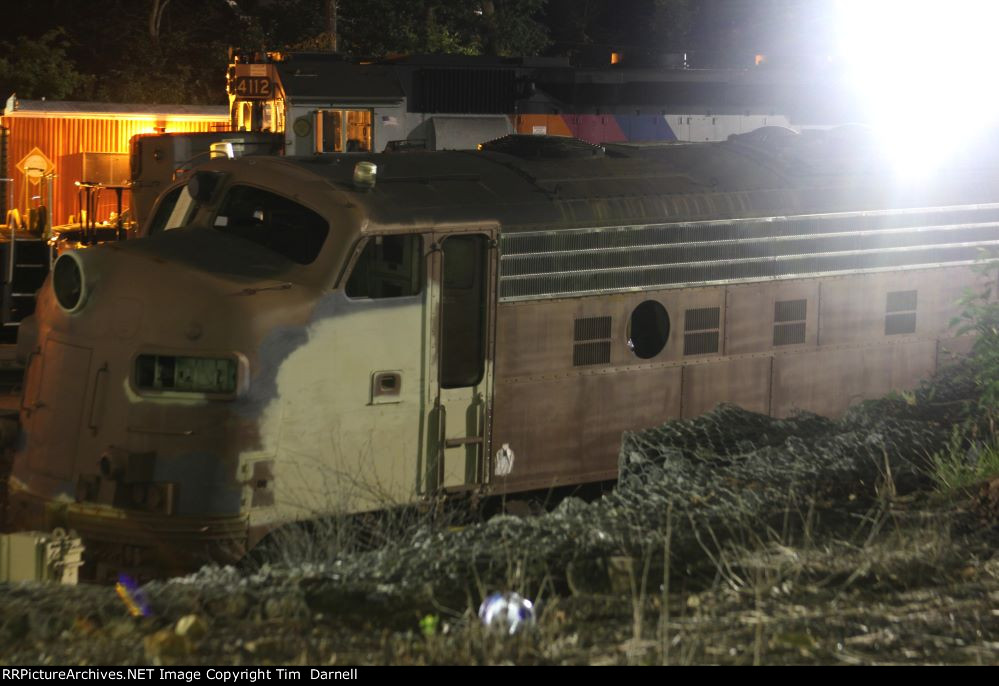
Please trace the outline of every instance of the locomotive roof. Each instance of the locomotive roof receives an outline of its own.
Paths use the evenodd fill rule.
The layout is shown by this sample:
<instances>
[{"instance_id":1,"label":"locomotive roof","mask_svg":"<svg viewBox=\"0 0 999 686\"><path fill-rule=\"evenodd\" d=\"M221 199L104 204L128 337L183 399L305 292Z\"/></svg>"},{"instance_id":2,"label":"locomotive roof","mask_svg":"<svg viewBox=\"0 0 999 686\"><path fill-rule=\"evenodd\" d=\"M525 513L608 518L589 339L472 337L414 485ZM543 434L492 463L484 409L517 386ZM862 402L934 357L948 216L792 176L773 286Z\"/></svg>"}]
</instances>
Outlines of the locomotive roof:
<instances>
[{"instance_id":1,"label":"locomotive roof","mask_svg":"<svg viewBox=\"0 0 999 686\"><path fill-rule=\"evenodd\" d=\"M935 175L899 175L863 129L852 129L804 136L785 130L763 129L719 143L600 147L569 139L515 136L486 144L483 151L321 155L305 158L259 156L209 161L195 173L192 194L210 197L192 221L191 231L167 231L116 249L152 252L196 267L258 280L274 273L291 282L327 287L330 274L342 274L362 234L500 229L504 264L500 297L516 299L686 283L784 277L795 274L879 268L975 259L983 230L995 225L997 157L983 148ZM221 243L194 248L196 239L205 242L231 232L199 231L209 226L242 228L242 213L256 202L254 193L213 193L221 172L229 174L222 186L257 187L290 198L320 214L338 236L311 262L304 262L260 242L250 232L238 251L219 250ZM360 161L377 164L377 180L370 190L354 185L354 172ZM229 199L249 197L248 205L228 208ZM632 229L625 231L590 231L599 227ZM251 251L274 253L269 262ZM309 221L299 213L292 221ZM715 261L702 254L723 255Z\"/></svg>"},{"instance_id":2,"label":"locomotive roof","mask_svg":"<svg viewBox=\"0 0 999 686\"><path fill-rule=\"evenodd\" d=\"M876 154L868 132L859 127L805 134L769 127L719 143L673 144L656 146L610 145L602 148L571 139L513 135L475 151L327 155L297 158L255 158L256 165L292 165L343 192L377 225L448 224L498 222L505 232L596 226L759 217L984 202L992 197L988 182L996 169L967 164L943 177L905 184L895 181L891 167ZM351 181L356 163L369 160L378 166L376 187L370 191L357 190Z\"/></svg>"}]
</instances>

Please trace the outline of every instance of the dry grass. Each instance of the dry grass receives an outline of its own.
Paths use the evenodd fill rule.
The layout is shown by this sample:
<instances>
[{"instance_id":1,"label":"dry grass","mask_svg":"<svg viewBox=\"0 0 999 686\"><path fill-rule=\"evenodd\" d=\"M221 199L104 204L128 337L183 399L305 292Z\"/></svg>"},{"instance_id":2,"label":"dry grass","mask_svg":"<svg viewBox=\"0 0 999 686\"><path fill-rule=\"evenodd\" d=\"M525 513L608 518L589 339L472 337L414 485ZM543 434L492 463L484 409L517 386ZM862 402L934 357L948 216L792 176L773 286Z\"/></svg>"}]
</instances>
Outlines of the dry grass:
<instances>
[{"instance_id":1,"label":"dry grass","mask_svg":"<svg viewBox=\"0 0 999 686\"><path fill-rule=\"evenodd\" d=\"M867 664L902 663L993 664L999 661L999 615L992 610L999 602L999 556L995 555L996 521L977 510L977 498L916 497L882 499L863 511L810 506L802 511L790 510L779 527L743 527L741 535L722 537L710 531L701 532L706 563L691 574L683 561L671 560L669 545L650 547L637 558L607 566L608 574L625 572L624 583L608 578L604 590L557 591L551 579L532 579L524 575L523 551L510 546L508 583L538 600L536 628L509 638L483 628L475 615L481 592L474 580L454 596L466 598L462 603L442 603L432 591L402 590L389 584L351 585L349 580L331 581L329 574L275 575L235 582L205 574L190 582L151 587L154 618L131 620L109 594L98 588L18 587L0 608L0 664L23 664L40 662L122 664L420 664ZM157 645L182 616L194 613L211 629L204 636L165 653ZM670 530L688 526L684 519L666 518Z\"/></svg>"}]
</instances>

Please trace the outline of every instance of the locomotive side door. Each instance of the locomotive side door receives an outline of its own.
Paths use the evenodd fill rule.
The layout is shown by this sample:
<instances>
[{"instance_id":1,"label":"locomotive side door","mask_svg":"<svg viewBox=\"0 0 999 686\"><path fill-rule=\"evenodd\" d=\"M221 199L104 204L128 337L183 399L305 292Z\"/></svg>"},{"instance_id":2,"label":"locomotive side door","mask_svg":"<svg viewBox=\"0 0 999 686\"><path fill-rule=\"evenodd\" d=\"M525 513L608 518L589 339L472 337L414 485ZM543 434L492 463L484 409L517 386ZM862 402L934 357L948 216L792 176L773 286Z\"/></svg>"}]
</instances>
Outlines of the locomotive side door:
<instances>
[{"instance_id":1,"label":"locomotive side door","mask_svg":"<svg viewBox=\"0 0 999 686\"><path fill-rule=\"evenodd\" d=\"M493 374L493 349L498 249L496 239L499 230L490 228L463 233L434 234L428 258L429 301L427 325L430 341L427 347L428 415L426 436L425 493L429 494L473 488L487 480L489 472L489 447Z\"/></svg>"}]
</instances>

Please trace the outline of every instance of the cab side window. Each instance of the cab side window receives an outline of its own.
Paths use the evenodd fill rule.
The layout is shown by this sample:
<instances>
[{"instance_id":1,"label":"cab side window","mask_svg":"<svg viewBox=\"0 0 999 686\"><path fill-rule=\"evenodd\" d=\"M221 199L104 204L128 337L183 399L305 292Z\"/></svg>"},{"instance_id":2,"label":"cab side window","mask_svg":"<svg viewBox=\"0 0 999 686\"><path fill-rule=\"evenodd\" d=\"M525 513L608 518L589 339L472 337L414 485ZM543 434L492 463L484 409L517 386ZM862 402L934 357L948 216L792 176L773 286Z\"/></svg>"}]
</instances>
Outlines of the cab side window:
<instances>
[{"instance_id":1,"label":"cab side window","mask_svg":"<svg viewBox=\"0 0 999 686\"><path fill-rule=\"evenodd\" d=\"M329 224L322 216L308 208L288 198L253 187L236 185L229 189L214 223L217 230L257 244L280 254L293 261L304 265L312 263L319 254L329 232Z\"/></svg>"},{"instance_id":2,"label":"cab side window","mask_svg":"<svg viewBox=\"0 0 999 686\"><path fill-rule=\"evenodd\" d=\"M196 206L186 184L169 192L162 199L149 225L147 235L152 235L184 226L190 218Z\"/></svg>"},{"instance_id":3,"label":"cab side window","mask_svg":"<svg viewBox=\"0 0 999 686\"><path fill-rule=\"evenodd\" d=\"M378 299L407 297L419 294L422 288L422 244L421 237L417 235L395 235L393 236L377 236L370 238L356 262L345 289L347 296L353 299L365 298Z\"/></svg>"}]
</instances>

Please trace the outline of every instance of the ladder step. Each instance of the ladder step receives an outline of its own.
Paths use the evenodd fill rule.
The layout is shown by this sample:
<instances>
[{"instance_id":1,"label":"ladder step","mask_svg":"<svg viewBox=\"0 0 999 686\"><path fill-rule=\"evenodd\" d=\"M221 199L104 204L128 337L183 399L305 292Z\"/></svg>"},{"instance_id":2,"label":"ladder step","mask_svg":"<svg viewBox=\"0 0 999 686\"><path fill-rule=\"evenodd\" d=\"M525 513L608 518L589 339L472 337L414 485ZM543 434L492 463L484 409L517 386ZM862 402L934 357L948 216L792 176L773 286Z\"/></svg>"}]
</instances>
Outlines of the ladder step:
<instances>
[{"instance_id":1,"label":"ladder step","mask_svg":"<svg viewBox=\"0 0 999 686\"><path fill-rule=\"evenodd\" d=\"M44 268L48 265L41 264L19 263L15 263L14 266L15 269L20 268Z\"/></svg>"},{"instance_id":2,"label":"ladder step","mask_svg":"<svg viewBox=\"0 0 999 686\"><path fill-rule=\"evenodd\" d=\"M5 322L1 325L4 327L18 327L22 324L21 323L20 321L14 321L10 322Z\"/></svg>"},{"instance_id":3,"label":"ladder step","mask_svg":"<svg viewBox=\"0 0 999 686\"><path fill-rule=\"evenodd\" d=\"M35 297L35 293L18 293L14 292L16 293L10 293L11 297L28 297L33 298Z\"/></svg>"}]
</instances>

